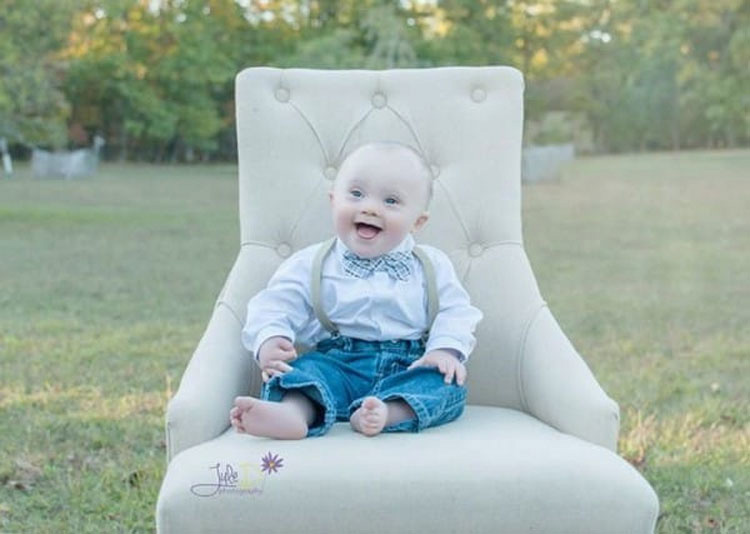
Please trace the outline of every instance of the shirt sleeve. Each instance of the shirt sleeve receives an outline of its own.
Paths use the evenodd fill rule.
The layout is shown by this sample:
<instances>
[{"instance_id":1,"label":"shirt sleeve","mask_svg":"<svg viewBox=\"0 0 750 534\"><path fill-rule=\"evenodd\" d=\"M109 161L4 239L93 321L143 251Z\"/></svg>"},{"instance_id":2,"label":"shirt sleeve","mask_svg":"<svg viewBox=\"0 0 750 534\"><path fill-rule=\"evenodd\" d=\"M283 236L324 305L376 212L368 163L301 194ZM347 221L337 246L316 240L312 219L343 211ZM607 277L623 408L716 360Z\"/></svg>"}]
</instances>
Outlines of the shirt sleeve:
<instances>
[{"instance_id":1,"label":"shirt sleeve","mask_svg":"<svg viewBox=\"0 0 750 534\"><path fill-rule=\"evenodd\" d=\"M437 349L451 349L461 362L465 362L475 347L476 341L474 334L477 324L483 319L483 313L477 308L471 305L469 295L460 283L453 266L447 255L438 249L434 249L436 254L431 255L435 268L436 282L439 299L439 310L430 330L430 334L425 348L425 352Z\"/></svg>"},{"instance_id":2,"label":"shirt sleeve","mask_svg":"<svg viewBox=\"0 0 750 534\"><path fill-rule=\"evenodd\" d=\"M297 335L308 323L312 315L312 309L308 284L311 268L310 256L300 251L283 262L273 274L266 287L249 300L247 307L247 318L241 334L242 342L246 349L252 352L256 361L258 360L258 348L271 336L285 336L294 344Z\"/></svg>"}]
</instances>

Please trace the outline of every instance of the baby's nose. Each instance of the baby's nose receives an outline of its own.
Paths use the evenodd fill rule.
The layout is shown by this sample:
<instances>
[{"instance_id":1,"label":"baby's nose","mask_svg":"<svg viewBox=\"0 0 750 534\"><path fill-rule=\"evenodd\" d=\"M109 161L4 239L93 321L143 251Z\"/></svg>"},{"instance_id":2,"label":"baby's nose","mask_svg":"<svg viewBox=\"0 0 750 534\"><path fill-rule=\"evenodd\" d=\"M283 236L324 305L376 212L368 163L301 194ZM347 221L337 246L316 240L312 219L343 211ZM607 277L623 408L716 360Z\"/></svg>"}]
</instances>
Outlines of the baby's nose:
<instances>
[{"instance_id":1,"label":"baby's nose","mask_svg":"<svg viewBox=\"0 0 750 534\"><path fill-rule=\"evenodd\" d=\"M364 205L362 208L362 212L363 214L376 215L379 213L376 205L372 203L371 203Z\"/></svg>"}]
</instances>

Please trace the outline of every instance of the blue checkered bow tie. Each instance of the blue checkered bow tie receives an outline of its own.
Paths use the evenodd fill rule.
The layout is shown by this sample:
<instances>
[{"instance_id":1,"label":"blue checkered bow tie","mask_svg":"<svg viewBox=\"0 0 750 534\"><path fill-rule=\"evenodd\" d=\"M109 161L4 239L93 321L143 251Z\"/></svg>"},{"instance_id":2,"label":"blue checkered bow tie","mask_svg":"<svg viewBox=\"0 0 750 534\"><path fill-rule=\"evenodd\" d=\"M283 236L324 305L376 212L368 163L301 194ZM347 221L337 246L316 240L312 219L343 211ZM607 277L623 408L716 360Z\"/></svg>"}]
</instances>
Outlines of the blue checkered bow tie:
<instances>
[{"instance_id":1,"label":"blue checkered bow tie","mask_svg":"<svg viewBox=\"0 0 750 534\"><path fill-rule=\"evenodd\" d=\"M410 261L411 253L407 252L394 252L386 254L373 258L362 258L347 249L344 253L344 269L346 273L359 278L367 278L372 275L375 271L386 271L392 279L407 280L412 271L412 267Z\"/></svg>"}]
</instances>

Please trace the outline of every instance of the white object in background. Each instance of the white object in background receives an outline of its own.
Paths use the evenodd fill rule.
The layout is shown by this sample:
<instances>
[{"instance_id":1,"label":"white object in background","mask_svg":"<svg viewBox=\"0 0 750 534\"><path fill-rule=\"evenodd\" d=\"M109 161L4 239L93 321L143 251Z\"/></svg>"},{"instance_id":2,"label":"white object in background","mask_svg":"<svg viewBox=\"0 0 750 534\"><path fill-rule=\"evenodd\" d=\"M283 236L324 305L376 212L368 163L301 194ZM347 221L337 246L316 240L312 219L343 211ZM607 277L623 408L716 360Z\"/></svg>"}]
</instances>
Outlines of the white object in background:
<instances>
[{"instance_id":1,"label":"white object in background","mask_svg":"<svg viewBox=\"0 0 750 534\"><path fill-rule=\"evenodd\" d=\"M0 152L2 152L2 157L4 173L9 177L12 176L13 172L12 161L9 153L6 139L3 136L0 140Z\"/></svg>"},{"instance_id":2,"label":"white object in background","mask_svg":"<svg viewBox=\"0 0 750 534\"><path fill-rule=\"evenodd\" d=\"M94 139L94 144L92 148L81 149L69 151L52 152L36 148L32 149L32 174L36 177L64 177L65 179L93 175L98 167L100 149L105 143L104 139L97 135Z\"/></svg>"},{"instance_id":3,"label":"white object in background","mask_svg":"<svg viewBox=\"0 0 750 534\"><path fill-rule=\"evenodd\" d=\"M562 169L565 164L575 159L575 146L571 143L567 144L539 146L530 145L523 148L522 153L522 179L524 183L531 183L545 181L558 181L561 179Z\"/></svg>"}]
</instances>

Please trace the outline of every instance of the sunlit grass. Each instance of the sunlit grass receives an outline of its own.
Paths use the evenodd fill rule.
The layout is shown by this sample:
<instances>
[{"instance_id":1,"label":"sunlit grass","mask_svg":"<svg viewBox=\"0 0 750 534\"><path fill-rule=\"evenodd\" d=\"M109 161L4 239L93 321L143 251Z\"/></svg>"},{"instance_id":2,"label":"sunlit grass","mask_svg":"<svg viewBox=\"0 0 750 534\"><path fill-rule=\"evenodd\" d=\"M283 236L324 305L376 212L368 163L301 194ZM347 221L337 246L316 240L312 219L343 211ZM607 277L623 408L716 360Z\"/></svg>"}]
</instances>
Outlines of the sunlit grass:
<instances>
[{"instance_id":1,"label":"sunlit grass","mask_svg":"<svg viewBox=\"0 0 750 534\"><path fill-rule=\"evenodd\" d=\"M659 495L662 506L659 533L733 532L738 534L750 531L750 344L750 152L741 151L601 157L579 160L566 170L560 183L524 188L524 232L527 249L546 300L577 349L581 352L610 396L619 402L623 413L619 452L645 474Z\"/></svg>"},{"instance_id":2,"label":"sunlit grass","mask_svg":"<svg viewBox=\"0 0 750 534\"><path fill-rule=\"evenodd\" d=\"M235 166L164 167L109 164L95 178L71 182L32 180L22 164L16 178L0 182L0 532L153 532L154 506L165 467L164 410L200 337L239 246ZM561 325L609 395L621 404L622 420L619 452L651 481L662 503L659 533L744 533L750 530L750 257L750 151L730 151L587 158L574 162L559 183L523 187L525 245L543 294Z\"/></svg>"}]
</instances>

